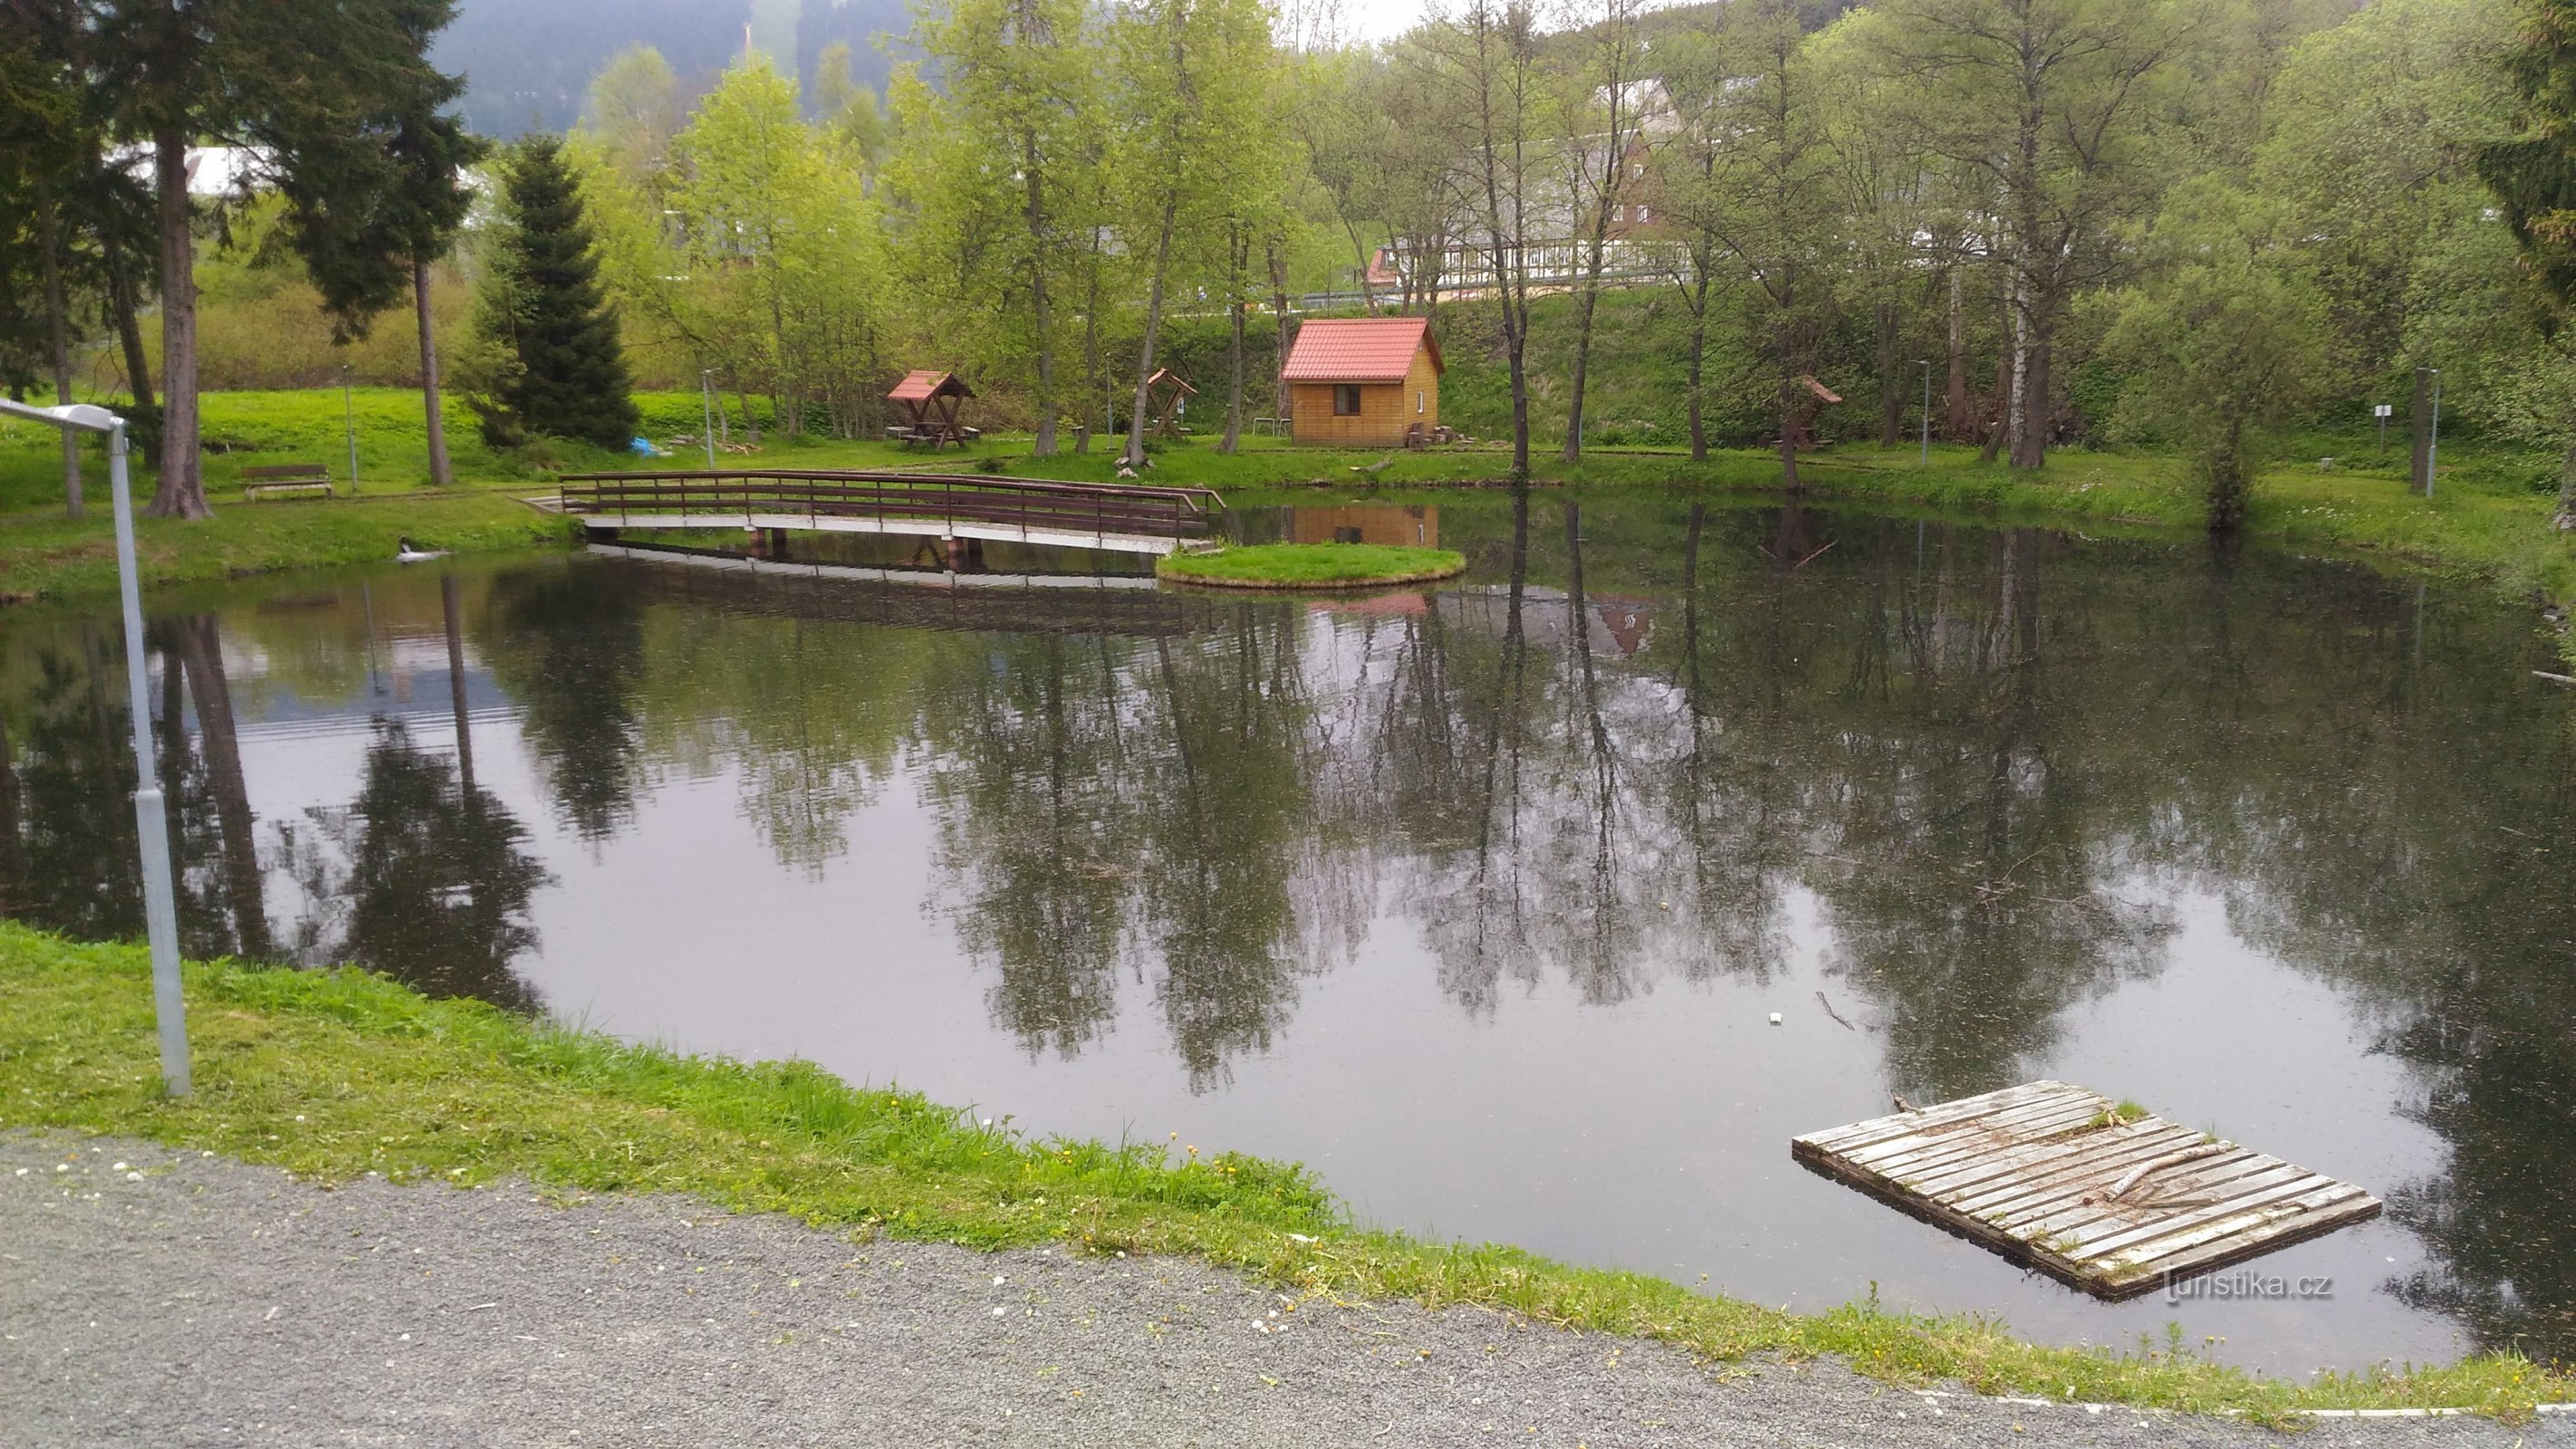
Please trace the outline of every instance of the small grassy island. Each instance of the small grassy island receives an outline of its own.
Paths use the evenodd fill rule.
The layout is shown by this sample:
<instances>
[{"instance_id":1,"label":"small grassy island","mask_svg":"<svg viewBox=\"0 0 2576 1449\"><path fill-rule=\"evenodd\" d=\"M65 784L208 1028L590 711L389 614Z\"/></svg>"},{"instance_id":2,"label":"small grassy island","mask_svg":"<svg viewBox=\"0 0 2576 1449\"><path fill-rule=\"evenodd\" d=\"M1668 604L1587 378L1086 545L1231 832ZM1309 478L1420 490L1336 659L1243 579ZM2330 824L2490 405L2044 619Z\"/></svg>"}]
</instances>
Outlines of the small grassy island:
<instances>
[{"instance_id":1,"label":"small grassy island","mask_svg":"<svg viewBox=\"0 0 2576 1449\"><path fill-rule=\"evenodd\" d=\"M1463 571L1467 562L1460 552L1435 548L1348 543L1264 544L1169 556L1156 565L1159 578L1195 584L1258 589L1323 589L1393 585L1445 579Z\"/></svg>"}]
</instances>

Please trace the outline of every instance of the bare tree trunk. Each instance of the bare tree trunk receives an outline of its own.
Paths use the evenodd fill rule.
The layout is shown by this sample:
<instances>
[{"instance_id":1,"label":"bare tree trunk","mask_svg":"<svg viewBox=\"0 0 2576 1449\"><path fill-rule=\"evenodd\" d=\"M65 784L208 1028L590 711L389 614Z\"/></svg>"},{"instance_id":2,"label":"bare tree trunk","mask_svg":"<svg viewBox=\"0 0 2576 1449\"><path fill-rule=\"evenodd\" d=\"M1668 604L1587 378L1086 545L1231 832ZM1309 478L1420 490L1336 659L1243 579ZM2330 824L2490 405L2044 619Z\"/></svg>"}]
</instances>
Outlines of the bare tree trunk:
<instances>
[{"instance_id":1,"label":"bare tree trunk","mask_svg":"<svg viewBox=\"0 0 2576 1449\"><path fill-rule=\"evenodd\" d=\"M1144 435L1153 366L1163 306L1169 253L1177 215L1178 195L1177 188L1166 195L1157 238L1154 269L1150 280L1148 306L1126 451L1126 463L1140 469L1145 463Z\"/></svg>"},{"instance_id":2,"label":"bare tree trunk","mask_svg":"<svg viewBox=\"0 0 2576 1449\"><path fill-rule=\"evenodd\" d=\"M49 198L39 206L39 233L48 319L50 361L54 375L58 405L70 405L73 401L68 306L60 254L60 207ZM84 513L83 482L79 432L66 428L60 434L68 518L79 519Z\"/></svg>"},{"instance_id":3,"label":"bare tree trunk","mask_svg":"<svg viewBox=\"0 0 2576 1449\"><path fill-rule=\"evenodd\" d=\"M1217 451L1230 456L1238 451L1241 434L1245 369L1248 273L1250 237L1238 223L1230 236L1229 349L1229 372L1225 428Z\"/></svg>"},{"instance_id":4,"label":"bare tree trunk","mask_svg":"<svg viewBox=\"0 0 2576 1449\"><path fill-rule=\"evenodd\" d=\"M193 279L192 209L186 183L187 132L176 126L165 126L155 134L155 174L160 232L165 406L162 419L162 444L155 495L145 512L153 516L201 519L213 516L204 493L201 465L197 373L196 291Z\"/></svg>"},{"instance_id":5,"label":"bare tree trunk","mask_svg":"<svg viewBox=\"0 0 2576 1449\"><path fill-rule=\"evenodd\" d=\"M2027 284L2025 276L2017 263L2014 273L2008 306L2009 324L2008 354L2010 366L2005 408L2003 434L2009 446L2011 463L2016 467L2029 466L2023 462L2023 440L2026 429L2030 356L2027 309Z\"/></svg>"},{"instance_id":6,"label":"bare tree trunk","mask_svg":"<svg viewBox=\"0 0 2576 1449\"><path fill-rule=\"evenodd\" d=\"M1603 142L1605 158L1595 192L1578 311L1575 351L1572 368L1567 428L1561 455L1568 464L1581 460L1589 355L1606 251L1607 233L1628 163L1621 144L1623 134L1624 66L1614 65L1609 74L1609 131ZM1620 23L1614 7L1613 25Z\"/></svg>"},{"instance_id":7,"label":"bare tree trunk","mask_svg":"<svg viewBox=\"0 0 2576 1449\"><path fill-rule=\"evenodd\" d=\"M2010 419L2006 400L2012 384L2013 370L2013 354L2008 335L1998 353L1993 395L1996 415L1986 433L1980 456L1980 464L1991 464L1999 458L2005 443Z\"/></svg>"},{"instance_id":8,"label":"bare tree trunk","mask_svg":"<svg viewBox=\"0 0 2576 1449\"><path fill-rule=\"evenodd\" d=\"M1695 280L1688 366L1686 405L1691 457L1694 462L1705 462L1707 457L1707 441L1704 420L1703 394L1707 323L1706 311L1710 277L1705 269L1701 269Z\"/></svg>"},{"instance_id":9,"label":"bare tree trunk","mask_svg":"<svg viewBox=\"0 0 2576 1449\"><path fill-rule=\"evenodd\" d=\"M1378 308L1370 277L1371 261L1367 246L1354 225L1346 217L1345 229L1353 247L1357 261L1355 273L1364 309L1369 315L1376 315Z\"/></svg>"},{"instance_id":10,"label":"bare tree trunk","mask_svg":"<svg viewBox=\"0 0 2576 1449\"><path fill-rule=\"evenodd\" d=\"M1969 414L1966 348L1962 302L1962 269L1953 265L1947 276L1947 367L1945 387L1946 432L1953 441L1965 441L1973 437L1973 424Z\"/></svg>"},{"instance_id":11,"label":"bare tree trunk","mask_svg":"<svg viewBox=\"0 0 2576 1449\"><path fill-rule=\"evenodd\" d=\"M1902 421L1903 403L1896 378L1898 343L1898 311L1893 301L1881 301L1875 306L1876 353L1880 398L1879 447L1890 448L1897 444Z\"/></svg>"},{"instance_id":12,"label":"bare tree trunk","mask_svg":"<svg viewBox=\"0 0 2576 1449\"><path fill-rule=\"evenodd\" d=\"M2050 390L2053 349L2053 327L2046 309L2034 320L2022 390L2022 432L2015 445L2013 463L2016 468L2036 470L2044 467L2051 422Z\"/></svg>"},{"instance_id":13,"label":"bare tree trunk","mask_svg":"<svg viewBox=\"0 0 2576 1449\"><path fill-rule=\"evenodd\" d=\"M129 390L138 413L157 413L155 391L138 318L138 303L124 252L111 240L102 244L111 293L109 303L122 348Z\"/></svg>"},{"instance_id":14,"label":"bare tree trunk","mask_svg":"<svg viewBox=\"0 0 2576 1449\"><path fill-rule=\"evenodd\" d=\"M1107 370L1100 341L1099 322L1101 312L1100 291L1102 242L1099 230L1095 229L1092 250L1086 272L1087 297L1083 309L1082 363L1084 370L1084 401L1075 423L1074 453L1087 456L1090 450L1094 429L1089 409L1092 404L1091 394L1097 390L1105 421L1109 410Z\"/></svg>"},{"instance_id":15,"label":"bare tree trunk","mask_svg":"<svg viewBox=\"0 0 2576 1449\"><path fill-rule=\"evenodd\" d=\"M1800 409L1796 391L1798 384L1791 380L1781 387L1779 419L1780 434L1778 452L1782 469L1782 486L1791 493L1799 492L1803 487L1798 470L1796 440Z\"/></svg>"},{"instance_id":16,"label":"bare tree trunk","mask_svg":"<svg viewBox=\"0 0 2576 1449\"><path fill-rule=\"evenodd\" d=\"M1274 237L1267 246L1267 258L1273 292L1274 324L1274 417L1285 418L1289 415L1291 396L1289 386L1284 377L1284 362L1291 342L1290 301L1287 289L1288 263L1283 240Z\"/></svg>"},{"instance_id":17,"label":"bare tree trunk","mask_svg":"<svg viewBox=\"0 0 2576 1449\"><path fill-rule=\"evenodd\" d=\"M430 285L431 267L427 258L415 256L413 272L425 411L425 429L432 486L443 489L453 487L453 475L443 427L439 365L434 335Z\"/></svg>"},{"instance_id":18,"label":"bare tree trunk","mask_svg":"<svg viewBox=\"0 0 2576 1449\"><path fill-rule=\"evenodd\" d=\"M1026 139L1023 149L1025 206L1024 213L1033 252L1030 281L1036 346L1035 429L1032 451L1036 457L1052 457L1057 452L1057 427L1053 349L1045 240L1049 219L1044 207L1040 167L1036 163L1034 137Z\"/></svg>"}]
</instances>

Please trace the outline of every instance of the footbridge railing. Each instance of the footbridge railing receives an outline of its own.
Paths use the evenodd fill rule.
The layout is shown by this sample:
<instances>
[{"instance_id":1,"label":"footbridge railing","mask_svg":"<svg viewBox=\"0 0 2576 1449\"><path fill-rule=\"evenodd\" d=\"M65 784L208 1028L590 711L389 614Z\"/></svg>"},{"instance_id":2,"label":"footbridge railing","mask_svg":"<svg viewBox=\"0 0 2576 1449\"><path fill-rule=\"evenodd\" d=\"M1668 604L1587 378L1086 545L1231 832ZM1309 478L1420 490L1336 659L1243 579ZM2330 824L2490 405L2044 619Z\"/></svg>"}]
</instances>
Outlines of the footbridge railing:
<instances>
[{"instance_id":1,"label":"footbridge railing","mask_svg":"<svg viewBox=\"0 0 2576 1449\"><path fill-rule=\"evenodd\" d=\"M755 469L747 470L589 473L560 476L557 506L593 530L740 528L889 533L931 537L989 539L1159 554L1212 538L1224 505L1213 489L1022 480L975 475L813 470Z\"/></svg>"}]
</instances>

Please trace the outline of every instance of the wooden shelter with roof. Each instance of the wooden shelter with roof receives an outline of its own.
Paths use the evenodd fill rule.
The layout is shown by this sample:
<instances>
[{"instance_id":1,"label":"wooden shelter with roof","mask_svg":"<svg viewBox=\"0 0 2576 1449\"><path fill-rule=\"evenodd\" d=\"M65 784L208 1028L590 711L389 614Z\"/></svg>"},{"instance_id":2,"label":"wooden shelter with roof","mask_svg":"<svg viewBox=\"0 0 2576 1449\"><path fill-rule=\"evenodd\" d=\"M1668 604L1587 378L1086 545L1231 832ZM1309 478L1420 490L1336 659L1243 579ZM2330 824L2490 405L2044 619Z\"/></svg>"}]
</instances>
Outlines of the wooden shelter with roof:
<instances>
[{"instance_id":1,"label":"wooden shelter with roof","mask_svg":"<svg viewBox=\"0 0 2576 1449\"><path fill-rule=\"evenodd\" d=\"M1292 439L1302 444L1396 446L1425 441L1439 425L1438 387L1444 363L1426 317L1311 319L1302 324L1281 370L1290 391Z\"/></svg>"},{"instance_id":2,"label":"wooden shelter with roof","mask_svg":"<svg viewBox=\"0 0 2576 1449\"><path fill-rule=\"evenodd\" d=\"M1180 417L1187 399L1197 394L1197 389L1175 372L1165 367L1152 374L1147 383L1149 415L1152 419L1152 430L1157 436L1178 438L1187 431Z\"/></svg>"},{"instance_id":3,"label":"wooden shelter with roof","mask_svg":"<svg viewBox=\"0 0 2576 1449\"><path fill-rule=\"evenodd\" d=\"M908 420L888 426L888 440L925 444L933 448L953 443L961 447L981 434L978 429L961 425L958 414L961 401L975 396L971 388L951 372L924 369L910 371L886 396L905 412Z\"/></svg>"}]
</instances>

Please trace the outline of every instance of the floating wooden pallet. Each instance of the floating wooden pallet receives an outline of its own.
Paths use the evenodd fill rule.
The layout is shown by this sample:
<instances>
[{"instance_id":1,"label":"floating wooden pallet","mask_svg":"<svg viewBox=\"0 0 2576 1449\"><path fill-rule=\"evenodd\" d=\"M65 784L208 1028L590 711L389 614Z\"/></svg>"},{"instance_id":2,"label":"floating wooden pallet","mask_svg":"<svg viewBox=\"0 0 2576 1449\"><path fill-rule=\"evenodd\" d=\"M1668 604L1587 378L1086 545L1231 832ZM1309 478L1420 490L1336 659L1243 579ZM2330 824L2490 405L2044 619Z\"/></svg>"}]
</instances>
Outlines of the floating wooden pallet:
<instances>
[{"instance_id":1,"label":"floating wooden pallet","mask_svg":"<svg viewBox=\"0 0 2576 1449\"><path fill-rule=\"evenodd\" d=\"M2079 1086L2040 1081L1792 1138L1792 1155L1801 1162L2104 1298L2123 1298L2376 1216L2383 1205L2363 1189L2152 1116L2119 1121L2113 1101Z\"/></svg>"}]
</instances>

